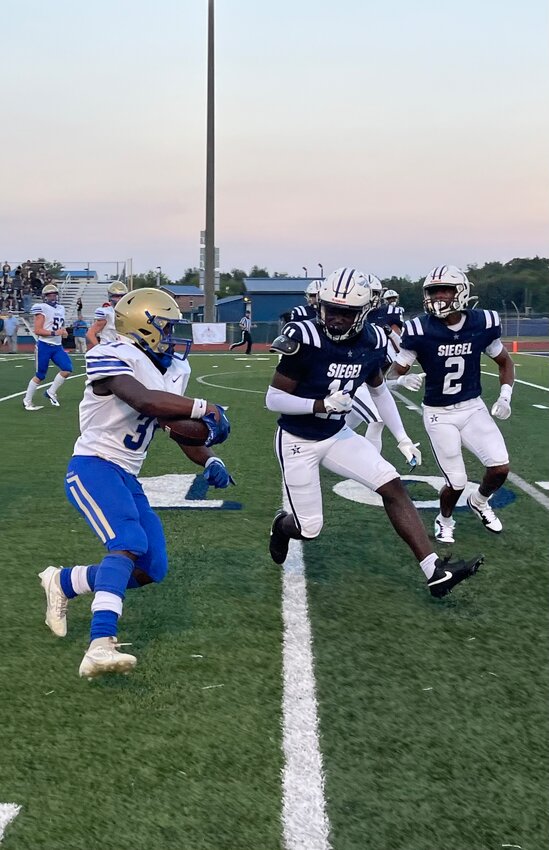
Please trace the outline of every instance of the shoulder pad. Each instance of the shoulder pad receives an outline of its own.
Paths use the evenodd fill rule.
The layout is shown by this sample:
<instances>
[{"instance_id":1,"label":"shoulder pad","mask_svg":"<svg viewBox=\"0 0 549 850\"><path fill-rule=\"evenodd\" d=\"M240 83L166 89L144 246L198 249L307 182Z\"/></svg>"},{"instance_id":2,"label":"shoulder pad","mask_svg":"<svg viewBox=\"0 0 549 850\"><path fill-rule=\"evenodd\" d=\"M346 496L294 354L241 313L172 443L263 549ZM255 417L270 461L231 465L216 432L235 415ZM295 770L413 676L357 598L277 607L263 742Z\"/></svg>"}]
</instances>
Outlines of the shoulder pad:
<instances>
[{"instance_id":1,"label":"shoulder pad","mask_svg":"<svg viewBox=\"0 0 549 850\"><path fill-rule=\"evenodd\" d=\"M271 344L270 351L286 355L292 355L297 353L300 347L300 343L297 339L292 339L281 333Z\"/></svg>"}]
</instances>

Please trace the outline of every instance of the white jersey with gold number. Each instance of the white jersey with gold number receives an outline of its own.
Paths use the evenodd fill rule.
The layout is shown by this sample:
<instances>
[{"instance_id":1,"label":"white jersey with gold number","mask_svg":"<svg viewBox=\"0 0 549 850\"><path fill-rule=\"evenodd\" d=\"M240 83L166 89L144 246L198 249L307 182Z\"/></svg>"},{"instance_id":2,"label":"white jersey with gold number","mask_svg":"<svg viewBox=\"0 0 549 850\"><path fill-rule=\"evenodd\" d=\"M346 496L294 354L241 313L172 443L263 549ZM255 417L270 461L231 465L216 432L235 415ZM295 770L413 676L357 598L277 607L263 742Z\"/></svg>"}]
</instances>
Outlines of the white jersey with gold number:
<instances>
[{"instance_id":1,"label":"white jersey with gold number","mask_svg":"<svg viewBox=\"0 0 549 850\"><path fill-rule=\"evenodd\" d=\"M115 325L115 314L114 307L110 305L104 305L96 309L94 316L95 320L105 320L106 323L99 333L101 343L108 343L116 341L118 337Z\"/></svg>"},{"instance_id":2,"label":"white jersey with gold number","mask_svg":"<svg viewBox=\"0 0 549 850\"><path fill-rule=\"evenodd\" d=\"M56 331L65 326L65 307L59 304L55 306L45 303L37 303L32 305L31 310L31 315L35 317L40 314L44 316L44 324L43 326L45 331ZM39 341L51 345L62 346L62 336L51 336L49 337L39 337Z\"/></svg>"},{"instance_id":3,"label":"white jersey with gold number","mask_svg":"<svg viewBox=\"0 0 549 850\"><path fill-rule=\"evenodd\" d=\"M92 382L116 375L131 375L148 389L166 391L182 396L185 392L190 374L189 362L174 358L170 366L163 375L140 349L125 337L119 337L117 342L103 344L90 349L86 355L87 380L83 398L80 404L79 413L81 436L77 439L74 449L74 455L97 456L115 463L131 474L138 475L144 461L157 424L156 417L148 417L135 410L115 395L103 396L95 395Z\"/></svg>"}]
</instances>

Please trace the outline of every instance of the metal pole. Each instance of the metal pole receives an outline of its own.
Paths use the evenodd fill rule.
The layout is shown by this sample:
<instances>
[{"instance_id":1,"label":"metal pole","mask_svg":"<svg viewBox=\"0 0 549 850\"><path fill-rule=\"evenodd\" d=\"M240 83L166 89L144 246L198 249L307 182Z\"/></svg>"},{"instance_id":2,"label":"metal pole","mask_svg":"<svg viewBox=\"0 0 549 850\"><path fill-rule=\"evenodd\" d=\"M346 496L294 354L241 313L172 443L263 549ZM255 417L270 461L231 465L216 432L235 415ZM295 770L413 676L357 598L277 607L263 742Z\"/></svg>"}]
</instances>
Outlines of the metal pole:
<instances>
[{"instance_id":1,"label":"metal pole","mask_svg":"<svg viewBox=\"0 0 549 850\"><path fill-rule=\"evenodd\" d=\"M160 289L161 283L161 266L157 266L156 269L156 287Z\"/></svg>"},{"instance_id":2,"label":"metal pole","mask_svg":"<svg viewBox=\"0 0 549 850\"><path fill-rule=\"evenodd\" d=\"M320 271L320 276L323 280L324 277L323 266L321 263L318 263L318 264Z\"/></svg>"},{"instance_id":3,"label":"metal pole","mask_svg":"<svg viewBox=\"0 0 549 850\"><path fill-rule=\"evenodd\" d=\"M214 74L214 0L208 0L208 40L207 63L207 151L206 174L206 214L205 237L204 299L204 322L214 322L215 284L215 97Z\"/></svg>"},{"instance_id":4,"label":"metal pole","mask_svg":"<svg viewBox=\"0 0 549 850\"><path fill-rule=\"evenodd\" d=\"M517 339L517 343L520 337L520 314L517 306L514 301L511 301L511 303L515 309L517 314L517 330L516 335Z\"/></svg>"},{"instance_id":5,"label":"metal pole","mask_svg":"<svg viewBox=\"0 0 549 850\"><path fill-rule=\"evenodd\" d=\"M304 265L302 268L305 274L304 275L306 279L308 276L308 271L306 267Z\"/></svg>"}]
</instances>

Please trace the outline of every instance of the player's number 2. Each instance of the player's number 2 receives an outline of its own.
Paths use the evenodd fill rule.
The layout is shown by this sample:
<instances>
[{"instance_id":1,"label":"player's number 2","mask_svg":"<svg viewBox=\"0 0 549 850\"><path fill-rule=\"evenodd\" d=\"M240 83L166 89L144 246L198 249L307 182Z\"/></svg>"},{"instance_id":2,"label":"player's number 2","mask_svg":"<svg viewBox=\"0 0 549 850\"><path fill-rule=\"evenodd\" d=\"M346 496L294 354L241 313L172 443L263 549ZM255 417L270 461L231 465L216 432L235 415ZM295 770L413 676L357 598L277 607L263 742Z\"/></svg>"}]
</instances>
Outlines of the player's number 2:
<instances>
[{"instance_id":1,"label":"player's number 2","mask_svg":"<svg viewBox=\"0 0 549 850\"><path fill-rule=\"evenodd\" d=\"M456 356L454 357L450 357L445 360L445 369L449 370L445 376L442 393L448 395L453 395L458 393L462 390L462 385L459 379L463 376L465 368L465 359L461 356Z\"/></svg>"}]
</instances>

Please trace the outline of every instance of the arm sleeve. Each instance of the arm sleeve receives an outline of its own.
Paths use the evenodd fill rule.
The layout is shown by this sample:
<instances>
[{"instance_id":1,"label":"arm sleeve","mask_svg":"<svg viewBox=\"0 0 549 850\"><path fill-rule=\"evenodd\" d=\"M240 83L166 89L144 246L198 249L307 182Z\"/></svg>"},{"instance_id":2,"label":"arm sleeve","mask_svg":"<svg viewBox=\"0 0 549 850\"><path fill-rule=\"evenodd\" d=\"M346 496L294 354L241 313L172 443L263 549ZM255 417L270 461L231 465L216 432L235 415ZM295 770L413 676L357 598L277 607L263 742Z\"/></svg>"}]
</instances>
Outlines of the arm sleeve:
<instances>
[{"instance_id":1,"label":"arm sleeve","mask_svg":"<svg viewBox=\"0 0 549 850\"><path fill-rule=\"evenodd\" d=\"M270 386L266 395L266 406L270 411L290 415L297 415L312 414L315 400L300 397Z\"/></svg>"},{"instance_id":2,"label":"arm sleeve","mask_svg":"<svg viewBox=\"0 0 549 850\"><path fill-rule=\"evenodd\" d=\"M378 387L369 387L370 393L380 415L383 420L395 438L397 443L406 438L408 438L395 402L385 382Z\"/></svg>"}]
</instances>

